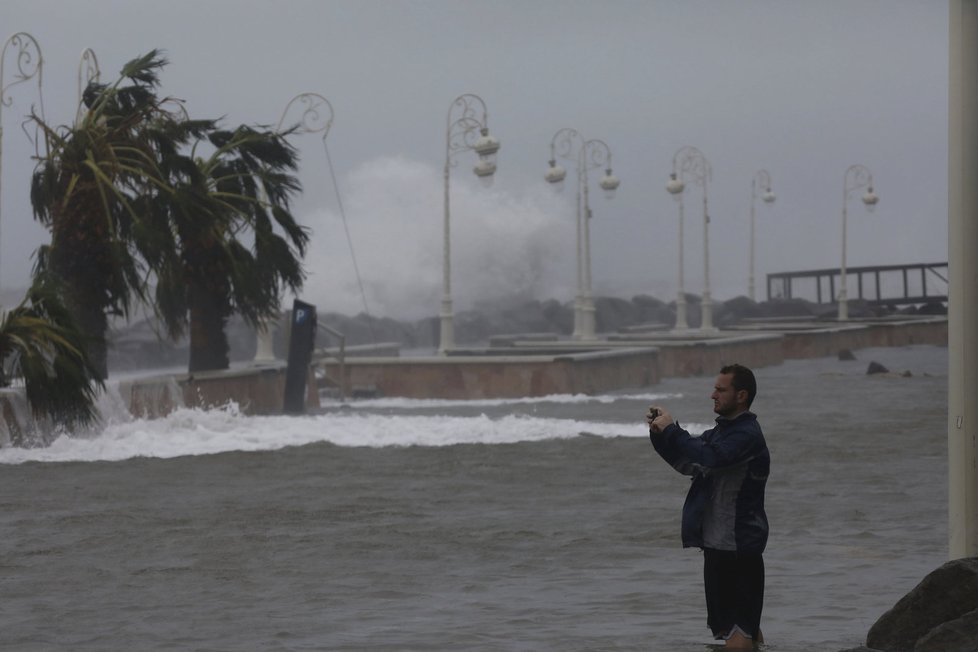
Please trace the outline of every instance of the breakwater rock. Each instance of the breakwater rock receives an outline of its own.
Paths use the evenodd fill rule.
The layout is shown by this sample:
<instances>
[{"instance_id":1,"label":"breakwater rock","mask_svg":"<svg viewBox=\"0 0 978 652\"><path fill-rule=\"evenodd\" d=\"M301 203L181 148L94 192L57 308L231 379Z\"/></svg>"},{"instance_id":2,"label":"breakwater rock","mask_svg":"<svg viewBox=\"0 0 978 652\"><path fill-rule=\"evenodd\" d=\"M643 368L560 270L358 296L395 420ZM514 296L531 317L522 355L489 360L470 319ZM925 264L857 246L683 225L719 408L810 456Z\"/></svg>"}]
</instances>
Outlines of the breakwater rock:
<instances>
[{"instance_id":1,"label":"breakwater rock","mask_svg":"<svg viewBox=\"0 0 978 652\"><path fill-rule=\"evenodd\" d=\"M842 652L976 652L978 648L978 556L947 562L926 576L918 585L902 598L872 626L867 636L866 646L848 649Z\"/></svg>"}]
</instances>

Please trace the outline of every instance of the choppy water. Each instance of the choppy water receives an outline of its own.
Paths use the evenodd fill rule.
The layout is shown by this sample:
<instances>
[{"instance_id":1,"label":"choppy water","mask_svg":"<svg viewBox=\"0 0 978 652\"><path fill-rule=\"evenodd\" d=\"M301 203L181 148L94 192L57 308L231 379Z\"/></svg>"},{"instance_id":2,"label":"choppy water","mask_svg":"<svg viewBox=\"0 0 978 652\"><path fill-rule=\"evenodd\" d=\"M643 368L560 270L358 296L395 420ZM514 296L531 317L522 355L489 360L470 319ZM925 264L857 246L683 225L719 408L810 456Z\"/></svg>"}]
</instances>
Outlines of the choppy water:
<instances>
[{"instance_id":1,"label":"choppy water","mask_svg":"<svg viewBox=\"0 0 978 652\"><path fill-rule=\"evenodd\" d=\"M433 650L706 650L709 639L702 597L700 552L680 549L679 511L688 482L654 456L643 416L650 401L664 403L690 429L711 423L711 377L668 380L652 389L596 397L566 396L514 401L364 401L305 417L242 417L233 411L182 411L159 421L112 419L102 434L87 438L62 438L46 449L0 449L0 650L44 651ZM766 558L768 582L763 627L771 651L836 650L862 644L872 622L947 557L946 442L947 348L911 347L857 351L858 361L805 360L757 370L760 389L755 405L773 453L767 505L773 529ZM864 375L870 359L911 377Z\"/></svg>"}]
</instances>

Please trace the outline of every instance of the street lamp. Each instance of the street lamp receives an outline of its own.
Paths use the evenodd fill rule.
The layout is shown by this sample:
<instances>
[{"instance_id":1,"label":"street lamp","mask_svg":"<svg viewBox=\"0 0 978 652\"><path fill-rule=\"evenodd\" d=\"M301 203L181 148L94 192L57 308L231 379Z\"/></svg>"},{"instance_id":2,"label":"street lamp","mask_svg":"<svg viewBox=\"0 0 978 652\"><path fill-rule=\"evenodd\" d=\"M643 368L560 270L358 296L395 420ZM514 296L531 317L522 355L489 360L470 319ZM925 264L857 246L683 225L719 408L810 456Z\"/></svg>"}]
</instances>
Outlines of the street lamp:
<instances>
[{"instance_id":1,"label":"street lamp","mask_svg":"<svg viewBox=\"0 0 978 652\"><path fill-rule=\"evenodd\" d=\"M755 302L755 208L758 189L764 189L760 197L766 204L770 204L774 202L776 198L774 194L771 190L771 184L770 175L766 170L762 169L756 172L752 180L751 189L750 230L750 244L748 294L750 300Z\"/></svg>"},{"instance_id":2,"label":"street lamp","mask_svg":"<svg viewBox=\"0 0 978 652\"><path fill-rule=\"evenodd\" d=\"M712 304L709 285L709 247L708 232L709 222L707 192L707 182L712 176L711 166L701 151L694 147L686 146L678 149L673 158L673 170L666 188L679 202L679 286L677 301L677 313L676 330L684 330L688 328L686 316L686 303L684 286L683 253L683 227L684 215L683 196L687 179L696 184L702 185L703 191L704 247L704 290L701 303L702 307L701 331L715 331L712 322Z\"/></svg>"},{"instance_id":3,"label":"street lamp","mask_svg":"<svg viewBox=\"0 0 978 652\"><path fill-rule=\"evenodd\" d=\"M474 150L480 159L472 171L486 187L491 184L496 168L495 158L500 146L499 140L489 134L487 108L482 98L474 94L464 94L457 97L450 105L447 118L444 176L443 292L440 316L441 323L439 353L444 354L455 347L453 313L451 292L450 243L450 169L455 163L452 155L463 150Z\"/></svg>"},{"instance_id":4,"label":"street lamp","mask_svg":"<svg viewBox=\"0 0 978 652\"><path fill-rule=\"evenodd\" d=\"M550 166L544 178L548 182L561 188L567 171L556 162L558 157L574 161L577 167L576 224L576 246L577 294L575 298L574 329L573 339L590 340L595 338L595 310L591 293L591 273L589 221L592 216L589 204L588 181L587 174L589 169L603 167L606 173L598 182L608 199L613 197L621 181L614 176L611 165L611 150L605 142L597 139L585 140L578 131L570 128L562 128L555 133L550 145L551 153Z\"/></svg>"},{"instance_id":5,"label":"street lamp","mask_svg":"<svg viewBox=\"0 0 978 652\"><path fill-rule=\"evenodd\" d=\"M300 111L297 122L290 125L293 134L322 133L322 139L333 180L334 188L336 190L336 181L326 144L326 140L334 118L334 113L331 103L322 95L315 93L302 93L293 97L287 104L275 129L276 133L282 133L286 118L293 110L294 105ZM252 363L258 365L269 363L275 360L272 328L278 319L271 317L261 319L257 329L256 353ZM342 216L342 204L340 204L340 211ZM336 194L339 203L338 188ZM345 215L343 219L346 227ZM184 119L188 119L184 114ZM347 237L349 241L349 231Z\"/></svg>"},{"instance_id":6,"label":"street lamp","mask_svg":"<svg viewBox=\"0 0 978 652\"><path fill-rule=\"evenodd\" d=\"M95 52L90 48L85 48L82 53L80 58L78 72L78 106L76 112L76 124L80 121L85 112L85 107L83 99L84 92L90 83L97 82L100 77L100 69Z\"/></svg>"},{"instance_id":7,"label":"street lamp","mask_svg":"<svg viewBox=\"0 0 978 652\"><path fill-rule=\"evenodd\" d=\"M2 186L2 144L3 130L2 111L4 106L12 105L12 99L8 94L8 89L15 85L37 77L41 118L44 114L41 88L43 60L39 45L33 36L25 32L18 32L9 37L0 52L0 186ZM16 53L15 73L14 80L8 83L4 82L5 60L8 48L12 48Z\"/></svg>"},{"instance_id":8,"label":"street lamp","mask_svg":"<svg viewBox=\"0 0 978 652\"><path fill-rule=\"evenodd\" d=\"M847 222L847 203L850 196L856 191L865 187L866 191L862 196L862 200L868 211L872 213L879 199L873 189L873 178L871 172L865 166L856 164L847 168L844 177L844 185L842 219L842 255L840 273L840 288L838 296L838 321L848 321L847 290L847 273L846 262L847 246L846 242Z\"/></svg>"}]
</instances>

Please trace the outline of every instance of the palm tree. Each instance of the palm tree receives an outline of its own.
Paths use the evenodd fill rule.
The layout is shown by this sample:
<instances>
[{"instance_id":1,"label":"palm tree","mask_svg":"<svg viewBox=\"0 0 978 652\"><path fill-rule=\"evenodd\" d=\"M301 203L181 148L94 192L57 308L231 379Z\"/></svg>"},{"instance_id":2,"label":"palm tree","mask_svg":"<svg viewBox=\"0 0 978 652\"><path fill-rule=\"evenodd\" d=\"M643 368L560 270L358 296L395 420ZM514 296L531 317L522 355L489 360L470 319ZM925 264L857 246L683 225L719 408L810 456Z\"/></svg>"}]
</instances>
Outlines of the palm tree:
<instances>
[{"instance_id":1,"label":"palm tree","mask_svg":"<svg viewBox=\"0 0 978 652\"><path fill-rule=\"evenodd\" d=\"M166 185L157 165L162 152L171 151L206 126L181 120L166 110L169 99L157 96L158 72L168 62L155 50L124 65L118 80L109 85L91 83L82 96L88 110L75 125L53 128L37 115L30 116L45 137L45 151L38 156L31 187L31 197L35 218L51 231L51 242L39 251L39 273L50 273L62 284L64 300L84 334L100 379L107 377L106 333L110 316L128 316L133 296L143 298L147 271L133 243L149 230L143 210L148 196Z\"/></svg>"},{"instance_id":2,"label":"palm tree","mask_svg":"<svg viewBox=\"0 0 978 652\"><path fill-rule=\"evenodd\" d=\"M173 192L159 192L152 212L161 231L173 234L173 241L148 255L157 274L156 307L170 335L179 336L189 329L190 341L189 372L227 368L229 364L226 325L231 314L240 314L251 326L276 313L285 288L297 292L305 278L301 263L309 237L306 229L299 225L289 210L290 198L301 190L295 175L298 154L281 133L242 125L233 130L209 129L188 155L173 154L160 162ZM213 151L206 157L195 154L204 145Z\"/></svg>"},{"instance_id":3,"label":"palm tree","mask_svg":"<svg viewBox=\"0 0 978 652\"><path fill-rule=\"evenodd\" d=\"M119 79L111 85L91 83L82 96L88 110L75 125L53 128L36 115L31 117L45 136L46 150L39 158L32 180L31 196L35 217L51 231L51 243L38 251L38 273L50 273L63 287L64 299L87 338L100 379L107 377L107 332L110 316L127 316L134 298L146 302L150 281L156 284L154 308L173 338L190 331L191 347L190 371L228 367L225 327L228 317L238 312L252 325L276 312L284 289L298 290L305 276L300 262L309 236L289 212L290 198L301 189L294 175L298 156L282 135L265 128L220 129L214 120L190 120L185 111L170 111L174 100L157 95L159 70L168 62L155 50L124 65ZM209 149L210 155L198 155L198 149Z\"/></svg>"},{"instance_id":4,"label":"palm tree","mask_svg":"<svg viewBox=\"0 0 978 652\"><path fill-rule=\"evenodd\" d=\"M0 319L0 385L9 386L11 377L22 379L27 401L35 418L48 419L55 424L69 429L94 422L97 418L95 403L98 394L104 387L97 370L86 353L84 337L75 326L72 316L60 300L60 294L49 276L40 275L35 281L24 300L16 307L4 313Z\"/></svg>"}]
</instances>

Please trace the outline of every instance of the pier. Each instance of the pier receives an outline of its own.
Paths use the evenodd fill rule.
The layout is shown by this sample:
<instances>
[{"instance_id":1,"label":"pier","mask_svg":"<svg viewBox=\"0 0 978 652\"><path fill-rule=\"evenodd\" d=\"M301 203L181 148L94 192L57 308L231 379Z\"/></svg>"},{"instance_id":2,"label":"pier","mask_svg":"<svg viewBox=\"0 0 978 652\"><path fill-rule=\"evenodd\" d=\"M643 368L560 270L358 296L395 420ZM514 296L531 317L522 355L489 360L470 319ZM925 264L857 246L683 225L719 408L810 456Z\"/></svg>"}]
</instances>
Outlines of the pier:
<instances>
[{"instance_id":1,"label":"pier","mask_svg":"<svg viewBox=\"0 0 978 652\"><path fill-rule=\"evenodd\" d=\"M849 298L865 301L872 305L902 306L935 303L947 304L948 262L926 263L849 267L846 271L847 282L855 278L857 295ZM820 304L834 303L841 273L839 268L773 273L767 275L767 297L769 301L773 298L802 298Z\"/></svg>"}]
</instances>

